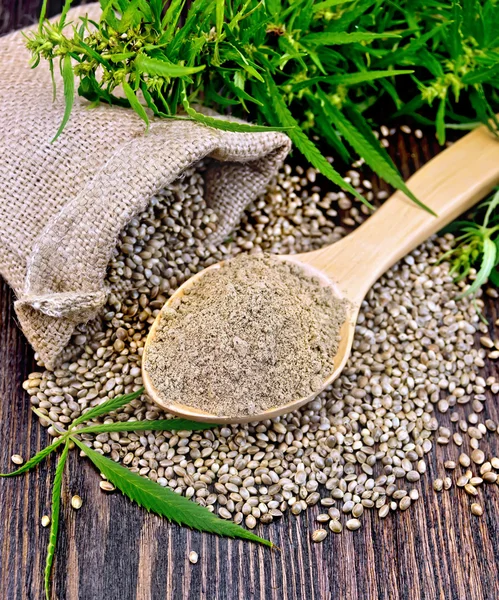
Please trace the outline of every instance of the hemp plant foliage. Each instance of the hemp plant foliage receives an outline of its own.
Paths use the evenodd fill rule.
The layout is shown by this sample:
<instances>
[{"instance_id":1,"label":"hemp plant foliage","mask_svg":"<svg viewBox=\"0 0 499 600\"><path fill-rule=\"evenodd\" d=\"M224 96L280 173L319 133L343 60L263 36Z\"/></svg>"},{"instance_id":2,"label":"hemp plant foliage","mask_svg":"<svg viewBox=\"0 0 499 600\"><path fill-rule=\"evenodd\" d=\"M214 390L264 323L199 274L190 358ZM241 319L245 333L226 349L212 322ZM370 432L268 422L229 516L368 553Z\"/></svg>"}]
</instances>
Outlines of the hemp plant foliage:
<instances>
[{"instance_id":1,"label":"hemp plant foliage","mask_svg":"<svg viewBox=\"0 0 499 600\"><path fill-rule=\"evenodd\" d=\"M369 115L408 115L436 128L439 141L444 144L448 127L469 128L481 122L496 126L494 111L499 107L499 13L496 0L404 0L388 2L381 0L291 0L195 0L189 4L184 0L101 0L102 13L99 23L83 18L63 31L71 1L67 0L59 21L53 25L46 21L44 4L38 32L28 36L27 45L32 52L34 67L45 57L53 71L60 63L67 106L58 136L70 117L76 78L79 94L93 102L106 102L132 107L148 124L147 106L157 117L173 117L182 112L188 119L230 131L258 131L259 127L285 128L298 150L325 176L364 202L359 193L342 178L318 148L346 161L357 153L382 178L414 199L389 157L372 133ZM198 104L253 121L253 125L213 118L199 112ZM125 93L120 96L115 93L118 87Z\"/></svg>"},{"instance_id":2,"label":"hemp plant foliage","mask_svg":"<svg viewBox=\"0 0 499 600\"><path fill-rule=\"evenodd\" d=\"M149 432L160 431L202 430L217 427L217 425L194 422L178 418L149 421L105 422L94 422L94 420L113 413L140 396L144 392L143 387L136 392L109 399L83 413L65 430L54 424L60 435L52 444L43 449L18 469L9 473L0 473L0 478L20 475L29 471L62 445L63 449L58 461L53 484L51 522L44 575L46 598L50 600L51 574L58 534L62 483L64 469L68 459L71 446L76 446L88 457L101 474L131 500L147 510L178 524L201 531L260 543L271 548L275 546L268 540L264 539L232 522L221 519L202 506L176 493L168 487L164 487L131 471L91 448L80 438L80 434L94 434L114 432L141 431ZM38 417L46 420L47 416L33 408Z\"/></svg>"}]
</instances>

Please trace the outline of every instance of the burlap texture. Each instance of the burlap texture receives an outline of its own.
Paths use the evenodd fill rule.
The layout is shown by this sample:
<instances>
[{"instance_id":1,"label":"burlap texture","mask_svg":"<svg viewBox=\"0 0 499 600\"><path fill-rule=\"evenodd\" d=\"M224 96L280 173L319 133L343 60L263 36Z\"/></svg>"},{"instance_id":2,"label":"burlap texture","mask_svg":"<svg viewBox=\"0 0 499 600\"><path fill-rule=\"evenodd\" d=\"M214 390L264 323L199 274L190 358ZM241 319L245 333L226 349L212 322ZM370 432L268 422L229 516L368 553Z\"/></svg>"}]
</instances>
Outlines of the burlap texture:
<instances>
[{"instance_id":1,"label":"burlap texture","mask_svg":"<svg viewBox=\"0 0 499 600\"><path fill-rule=\"evenodd\" d=\"M95 318L105 303L107 292L104 286L106 267L119 234L133 216L145 209L150 198L163 187L178 178L188 166L207 156L216 159L206 175L208 202L218 212L220 223L217 235L220 240L233 228L247 204L263 191L289 150L290 142L283 133L234 133L215 130L189 121L153 120L149 132L145 134L143 123L132 110L104 105L91 109L85 100L77 97L69 124L56 142L50 143L61 121L63 112L62 81L58 78L58 100L53 102L48 64L31 70L21 31L0 38L0 271L16 292L15 309L23 331L48 368L56 365L77 325ZM86 13L98 19L99 5L88 5L71 11L70 21Z\"/></svg>"}]
</instances>

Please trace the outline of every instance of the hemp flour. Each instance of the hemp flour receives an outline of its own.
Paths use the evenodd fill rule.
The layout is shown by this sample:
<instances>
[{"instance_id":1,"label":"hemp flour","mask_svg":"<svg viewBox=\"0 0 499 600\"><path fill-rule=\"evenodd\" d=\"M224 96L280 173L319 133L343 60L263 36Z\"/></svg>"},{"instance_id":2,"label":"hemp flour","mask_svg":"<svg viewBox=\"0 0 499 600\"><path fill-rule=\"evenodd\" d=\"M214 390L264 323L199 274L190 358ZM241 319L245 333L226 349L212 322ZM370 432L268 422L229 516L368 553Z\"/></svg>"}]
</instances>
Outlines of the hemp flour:
<instances>
[{"instance_id":1,"label":"hemp flour","mask_svg":"<svg viewBox=\"0 0 499 600\"><path fill-rule=\"evenodd\" d=\"M300 266L265 255L239 255L218 269L209 271L193 285L176 305L163 308L155 339L148 349L145 365L153 383L166 403L178 402L220 416L252 415L319 391L333 369L333 360L338 348L339 332L345 318L345 302L334 296L330 288L321 286L318 279L307 274Z\"/></svg>"}]
</instances>

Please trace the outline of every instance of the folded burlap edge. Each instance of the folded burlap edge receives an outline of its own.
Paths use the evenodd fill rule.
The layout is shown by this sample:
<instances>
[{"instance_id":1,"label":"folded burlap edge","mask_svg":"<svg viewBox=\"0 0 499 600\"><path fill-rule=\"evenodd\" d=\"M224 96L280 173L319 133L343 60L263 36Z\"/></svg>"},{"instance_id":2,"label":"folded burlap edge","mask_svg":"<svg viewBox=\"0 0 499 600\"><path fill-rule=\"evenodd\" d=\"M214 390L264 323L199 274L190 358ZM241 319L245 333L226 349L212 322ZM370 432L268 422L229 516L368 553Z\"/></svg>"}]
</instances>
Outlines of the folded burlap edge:
<instances>
[{"instance_id":1,"label":"folded burlap edge","mask_svg":"<svg viewBox=\"0 0 499 600\"><path fill-rule=\"evenodd\" d=\"M15 303L15 308L22 330L47 368L55 368L77 325L95 319L106 302L108 292L104 286L107 265L120 233L133 217L144 210L153 196L180 176L185 169L207 156L216 160L206 176L207 203L212 203L216 194L217 205L225 219L212 242L216 243L234 227L241 215L240 206L246 206L262 193L284 160L291 146L289 138L281 132L247 133L226 132L185 120L153 122L148 133L130 140L116 151L75 198L68 200L59 214L47 226L37 240L28 261L25 289ZM87 239L99 239L98 247L88 247ZM138 183L142 194L137 195Z\"/></svg>"}]
</instances>

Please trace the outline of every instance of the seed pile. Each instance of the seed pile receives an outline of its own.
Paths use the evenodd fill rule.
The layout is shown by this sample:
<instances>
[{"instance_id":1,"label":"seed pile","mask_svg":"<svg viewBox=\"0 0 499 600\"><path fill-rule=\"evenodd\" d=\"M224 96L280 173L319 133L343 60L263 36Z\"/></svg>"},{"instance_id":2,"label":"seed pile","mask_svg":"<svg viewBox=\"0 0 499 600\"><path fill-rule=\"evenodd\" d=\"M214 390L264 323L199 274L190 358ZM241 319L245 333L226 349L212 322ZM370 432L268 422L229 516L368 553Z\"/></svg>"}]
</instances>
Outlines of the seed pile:
<instances>
[{"instance_id":1,"label":"seed pile","mask_svg":"<svg viewBox=\"0 0 499 600\"><path fill-rule=\"evenodd\" d=\"M153 384L164 402L170 404L178 402L221 416L255 415L269 409L318 392L334 368L334 357L337 351L341 326L345 319L345 303L333 295L332 290L295 263L278 260L269 255L241 255L213 270L208 271L188 289L184 295L162 310L153 341L148 347L145 366Z\"/></svg>"},{"instance_id":2,"label":"seed pile","mask_svg":"<svg viewBox=\"0 0 499 600\"><path fill-rule=\"evenodd\" d=\"M486 386L497 394L499 385L492 376L486 380L479 374L489 349L473 347L475 331L486 332L472 299L455 300L459 288L453 281L446 264L438 264L438 258L449 248L450 236L431 239L395 266L373 286L361 308L351 359L336 383L303 408L277 419L241 426L228 426L202 432L115 433L83 436L86 443L132 470L198 502L223 517L254 528L259 521L267 524L289 510L294 516L320 503L318 542L327 534L360 527L365 510L376 510L382 519L396 509L405 510L419 499L418 481L424 475L433 442L463 446L484 451L483 473L468 473L472 460L467 454L448 458L466 469L462 485L473 485L471 477L492 478L499 470L499 458L488 456L483 441L488 432L497 435L497 424L483 417ZM107 275L111 290L101 330L93 333L82 327L73 340L81 355L53 372L44 370L30 375L24 386L53 436L58 434L53 424L64 427L91 406L108 397L137 390L142 385L140 365L146 333L163 303L186 277L208 265L244 251L303 252L344 236L345 228L333 224L339 213L345 226L353 225L364 218L364 210L355 208L342 193L322 193L314 172L286 166L268 192L248 209L240 228L223 245L202 247L205 239L216 227L216 217L204 203L201 172L190 171L185 178L153 199L147 211L133 220L121 238ZM167 416L144 396L107 418L106 422L153 419ZM439 426L435 412L450 412L455 431ZM446 490L458 476L449 466L453 479L443 474L435 489ZM372 199L357 170L346 175ZM478 515L478 499L472 495L472 513ZM382 133L385 147L390 133Z\"/></svg>"}]
</instances>

